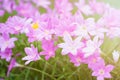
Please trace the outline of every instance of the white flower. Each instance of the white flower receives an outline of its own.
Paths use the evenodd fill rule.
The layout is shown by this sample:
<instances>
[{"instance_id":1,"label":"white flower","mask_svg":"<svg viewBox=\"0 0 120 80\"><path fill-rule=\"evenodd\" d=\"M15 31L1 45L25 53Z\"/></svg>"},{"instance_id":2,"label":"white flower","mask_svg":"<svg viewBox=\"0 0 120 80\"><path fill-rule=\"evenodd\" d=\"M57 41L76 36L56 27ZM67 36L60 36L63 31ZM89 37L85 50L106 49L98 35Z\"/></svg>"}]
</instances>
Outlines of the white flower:
<instances>
[{"instance_id":1,"label":"white flower","mask_svg":"<svg viewBox=\"0 0 120 80\"><path fill-rule=\"evenodd\" d=\"M114 50L112 54L113 58L113 59L115 63L118 62L120 55L120 53L118 51Z\"/></svg>"}]
</instances>

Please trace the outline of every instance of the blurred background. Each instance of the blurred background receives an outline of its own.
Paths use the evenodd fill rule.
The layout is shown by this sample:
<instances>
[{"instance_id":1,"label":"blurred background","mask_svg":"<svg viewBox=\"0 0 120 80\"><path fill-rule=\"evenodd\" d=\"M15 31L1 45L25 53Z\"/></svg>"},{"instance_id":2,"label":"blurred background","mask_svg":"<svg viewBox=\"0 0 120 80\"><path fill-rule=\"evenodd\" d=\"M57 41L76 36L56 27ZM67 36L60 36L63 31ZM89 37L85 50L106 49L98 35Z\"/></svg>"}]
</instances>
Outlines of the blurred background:
<instances>
[{"instance_id":1,"label":"blurred background","mask_svg":"<svg viewBox=\"0 0 120 80\"><path fill-rule=\"evenodd\" d=\"M119 8L120 10L120 0L99 0L97 1L102 1L108 3L112 6L116 8Z\"/></svg>"}]
</instances>

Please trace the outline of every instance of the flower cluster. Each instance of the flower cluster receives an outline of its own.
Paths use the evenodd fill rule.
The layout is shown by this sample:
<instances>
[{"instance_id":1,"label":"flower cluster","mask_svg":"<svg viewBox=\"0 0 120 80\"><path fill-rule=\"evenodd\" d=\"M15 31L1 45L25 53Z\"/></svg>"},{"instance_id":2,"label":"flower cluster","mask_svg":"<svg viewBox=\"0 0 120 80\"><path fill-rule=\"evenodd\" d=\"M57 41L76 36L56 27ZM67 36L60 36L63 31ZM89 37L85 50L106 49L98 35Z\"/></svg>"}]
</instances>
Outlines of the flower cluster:
<instances>
[{"instance_id":1,"label":"flower cluster","mask_svg":"<svg viewBox=\"0 0 120 80\"><path fill-rule=\"evenodd\" d=\"M106 36L112 39L118 37L120 37L120 10L113 8L108 4L102 3L103 2L98 2L95 0L89 0L87 3L86 0L79 0L78 2L72 3L68 0L55 0L54 4L54 8L49 8L52 3L48 0L19 0L18 5L17 3L16 5L14 0L0 0L0 12L0 16L4 14L4 10L9 11L7 12L12 12L14 9L17 13L15 16L9 17L7 21L4 23L0 23L0 55L1 59L6 59L6 61L10 61L12 56L12 49L15 47L14 42L17 41L17 38L9 36L11 35L26 34L29 44L31 44L31 47L26 46L24 50L26 54L21 60L26 60L28 61L24 64L28 64L32 61L36 61L41 59L41 56L45 56L45 59L48 60L51 58L55 57L57 49L61 48L61 54L64 55L68 55L68 56L70 60L74 65L78 67L81 64L87 64L89 68L93 71L91 76L97 76L97 80L104 80L104 78L111 78L110 72L113 70L114 66L110 64L106 64L104 59L100 56L103 52L101 49L101 45L102 45ZM42 51L39 52L37 47L36 47L31 43L36 42L34 41L41 42L41 45ZM115 62L117 62L119 57L115 56L120 54L116 53L118 52L114 52L113 55ZM41 6L46 11L44 12L39 11L39 7L41 10ZM97 15L97 17L94 16Z\"/></svg>"}]
</instances>

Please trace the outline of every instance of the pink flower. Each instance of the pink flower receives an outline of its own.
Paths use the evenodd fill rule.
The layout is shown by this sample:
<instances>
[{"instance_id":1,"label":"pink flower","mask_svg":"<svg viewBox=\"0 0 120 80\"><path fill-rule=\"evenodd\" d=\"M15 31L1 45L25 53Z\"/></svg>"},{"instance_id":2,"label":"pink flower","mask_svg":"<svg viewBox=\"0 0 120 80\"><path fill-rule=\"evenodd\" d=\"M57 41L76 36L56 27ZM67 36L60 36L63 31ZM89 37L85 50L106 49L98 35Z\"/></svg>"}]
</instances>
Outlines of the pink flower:
<instances>
[{"instance_id":1,"label":"pink flower","mask_svg":"<svg viewBox=\"0 0 120 80\"><path fill-rule=\"evenodd\" d=\"M104 78L111 78L110 72L113 70L114 66L110 65L104 66L106 65L100 65L97 69L93 71L92 76L97 76L97 80L104 80Z\"/></svg>"},{"instance_id":2,"label":"pink flower","mask_svg":"<svg viewBox=\"0 0 120 80\"><path fill-rule=\"evenodd\" d=\"M6 48L13 48L15 46L14 43L17 39L18 38L9 38L9 35L7 34L2 34L4 35L0 36L0 44L1 52L4 52Z\"/></svg>"},{"instance_id":3,"label":"pink flower","mask_svg":"<svg viewBox=\"0 0 120 80\"><path fill-rule=\"evenodd\" d=\"M55 50L58 48L54 46L54 41L50 40L42 40L42 47L43 51L39 53L41 54L39 55L45 55L45 59L47 60L51 57L54 57L55 55Z\"/></svg>"},{"instance_id":4,"label":"pink flower","mask_svg":"<svg viewBox=\"0 0 120 80\"><path fill-rule=\"evenodd\" d=\"M27 34L29 43L30 42L32 42L36 40L38 41L42 41L44 39L48 40L52 39L52 35L54 32L54 30L53 29L49 29L49 25L48 27L47 23L41 24L43 23L36 22L32 24L30 28L30 32L28 33Z\"/></svg>"},{"instance_id":5,"label":"pink flower","mask_svg":"<svg viewBox=\"0 0 120 80\"><path fill-rule=\"evenodd\" d=\"M108 33L107 31L106 35L111 38L120 37L120 27L110 27Z\"/></svg>"},{"instance_id":6,"label":"pink flower","mask_svg":"<svg viewBox=\"0 0 120 80\"><path fill-rule=\"evenodd\" d=\"M55 8L57 11L57 12L61 14L61 13L64 14L62 13L67 14L72 10L72 7L73 9L71 2L70 4L69 0L55 0ZM65 6L66 6L66 7L65 8Z\"/></svg>"},{"instance_id":7,"label":"pink flower","mask_svg":"<svg viewBox=\"0 0 120 80\"><path fill-rule=\"evenodd\" d=\"M22 60L27 60L25 63L26 65L30 63L32 61L36 61L40 59L40 57L38 53L38 49L36 48L35 48L32 44L30 49L30 47L26 47L25 50L25 51L27 55L28 56L23 57Z\"/></svg>"},{"instance_id":8,"label":"pink flower","mask_svg":"<svg viewBox=\"0 0 120 80\"><path fill-rule=\"evenodd\" d=\"M3 9L10 13L12 13L13 10L15 10L16 5L14 0L2 0L2 2L1 0L2 4L0 4L0 6L2 6Z\"/></svg>"},{"instance_id":9,"label":"pink flower","mask_svg":"<svg viewBox=\"0 0 120 80\"><path fill-rule=\"evenodd\" d=\"M40 12L31 4L33 3L28 2L26 3L20 2L18 6L17 5L16 10L18 14L19 15L25 17L31 18L32 16L38 12ZM28 7L29 5L29 9Z\"/></svg>"},{"instance_id":10,"label":"pink flower","mask_svg":"<svg viewBox=\"0 0 120 80\"><path fill-rule=\"evenodd\" d=\"M90 32L90 35L97 37L103 40L104 40L104 36L106 32L107 33L109 29L108 29L101 27L97 27L100 25L97 25L97 26L94 30Z\"/></svg>"},{"instance_id":11,"label":"pink flower","mask_svg":"<svg viewBox=\"0 0 120 80\"><path fill-rule=\"evenodd\" d=\"M12 54L12 50L8 48L6 48L4 52L1 52L0 50L0 55L1 59L6 59L6 61L10 61Z\"/></svg>"},{"instance_id":12,"label":"pink flower","mask_svg":"<svg viewBox=\"0 0 120 80\"><path fill-rule=\"evenodd\" d=\"M74 63L75 66L80 66L81 63L84 63L84 54L79 52L78 51L77 55L69 54L70 60L70 62Z\"/></svg>"},{"instance_id":13,"label":"pink flower","mask_svg":"<svg viewBox=\"0 0 120 80\"><path fill-rule=\"evenodd\" d=\"M20 66L20 63L19 65L13 57L11 61L10 62L10 63L8 67L7 76L9 76L10 72L12 69L13 68L19 66Z\"/></svg>"},{"instance_id":14,"label":"pink flower","mask_svg":"<svg viewBox=\"0 0 120 80\"><path fill-rule=\"evenodd\" d=\"M89 65L88 66L89 68L93 70L94 70L100 66L102 63L102 65L105 64L104 60L101 58L99 53L94 53L94 54L90 56L88 58L87 57L85 62Z\"/></svg>"},{"instance_id":15,"label":"pink flower","mask_svg":"<svg viewBox=\"0 0 120 80\"><path fill-rule=\"evenodd\" d=\"M32 20L30 19L23 18L18 16L12 16L14 17L9 17L7 21L6 20L6 25L8 28L9 33L13 34L17 34L21 32L21 33L25 33L29 32L28 26L29 27Z\"/></svg>"},{"instance_id":16,"label":"pink flower","mask_svg":"<svg viewBox=\"0 0 120 80\"><path fill-rule=\"evenodd\" d=\"M77 27L74 31L73 33L78 36L82 36L81 37L86 39L90 39L90 35L89 34L94 30L96 25L95 24L94 18L89 18L85 20L83 20L82 19L81 24L76 23Z\"/></svg>"},{"instance_id":17,"label":"pink flower","mask_svg":"<svg viewBox=\"0 0 120 80\"><path fill-rule=\"evenodd\" d=\"M55 26L55 34L58 36L63 36L65 32L67 32L71 34L72 34L76 27L74 24L75 20L74 21L74 17L69 14L67 15L61 15L60 18L58 14L57 16L58 16L56 21L55 19L54 23L57 23L53 26ZM63 20L64 20L64 21L63 22Z\"/></svg>"},{"instance_id":18,"label":"pink flower","mask_svg":"<svg viewBox=\"0 0 120 80\"><path fill-rule=\"evenodd\" d=\"M3 23L0 23L0 33L2 34L6 33L7 35L10 31L9 27L5 26L7 25Z\"/></svg>"},{"instance_id":19,"label":"pink flower","mask_svg":"<svg viewBox=\"0 0 120 80\"><path fill-rule=\"evenodd\" d=\"M102 18L101 16L103 26L106 26L107 28L112 27L116 27L120 26L119 19L120 21L120 10L113 8L112 8L109 6L106 10L106 11L103 16Z\"/></svg>"},{"instance_id":20,"label":"pink flower","mask_svg":"<svg viewBox=\"0 0 120 80\"><path fill-rule=\"evenodd\" d=\"M88 2L90 3L89 4L93 12L101 15L104 14L107 9L107 5L101 2L97 2L97 0L92 0Z\"/></svg>"},{"instance_id":21,"label":"pink flower","mask_svg":"<svg viewBox=\"0 0 120 80\"><path fill-rule=\"evenodd\" d=\"M58 47L62 48L62 54L64 55L70 53L74 55L77 55L77 50L81 48L82 46L83 48L83 43L79 40L81 40L81 37L78 37L74 40L72 40L72 38L70 34L66 32L65 33L63 37L63 40L66 42L58 44Z\"/></svg>"},{"instance_id":22,"label":"pink flower","mask_svg":"<svg viewBox=\"0 0 120 80\"><path fill-rule=\"evenodd\" d=\"M75 4L77 7L83 14L88 15L92 15L93 14L92 7L91 9L90 5L86 4L85 0L78 0L80 1L75 3Z\"/></svg>"},{"instance_id":23,"label":"pink flower","mask_svg":"<svg viewBox=\"0 0 120 80\"><path fill-rule=\"evenodd\" d=\"M5 12L4 10L0 10L0 16L3 16Z\"/></svg>"}]
</instances>

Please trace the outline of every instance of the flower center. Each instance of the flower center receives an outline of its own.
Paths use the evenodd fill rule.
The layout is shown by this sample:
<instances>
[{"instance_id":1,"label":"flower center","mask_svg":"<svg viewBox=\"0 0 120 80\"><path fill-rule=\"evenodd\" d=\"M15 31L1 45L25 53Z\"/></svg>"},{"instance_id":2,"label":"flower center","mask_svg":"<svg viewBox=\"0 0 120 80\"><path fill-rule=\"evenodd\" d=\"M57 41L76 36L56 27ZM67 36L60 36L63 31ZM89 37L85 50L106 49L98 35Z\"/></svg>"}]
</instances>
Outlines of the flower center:
<instances>
[{"instance_id":1,"label":"flower center","mask_svg":"<svg viewBox=\"0 0 120 80\"><path fill-rule=\"evenodd\" d=\"M91 61L94 63L96 63L96 59L95 58Z\"/></svg>"},{"instance_id":2,"label":"flower center","mask_svg":"<svg viewBox=\"0 0 120 80\"><path fill-rule=\"evenodd\" d=\"M81 62L81 59L79 58L77 58L77 62Z\"/></svg>"},{"instance_id":3,"label":"flower center","mask_svg":"<svg viewBox=\"0 0 120 80\"><path fill-rule=\"evenodd\" d=\"M102 70L99 70L99 74L103 75L104 74L104 70L100 69Z\"/></svg>"},{"instance_id":4,"label":"flower center","mask_svg":"<svg viewBox=\"0 0 120 80\"><path fill-rule=\"evenodd\" d=\"M43 31L46 32L44 33L48 35L49 33L49 31L48 30Z\"/></svg>"},{"instance_id":5,"label":"flower center","mask_svg":"<svg viewBox=\"0 0 120 80\"><path fill-rule=\"evenodd\" d=\"M4 43L8 46L9 45L9 41L7 41Z\"/></svg>"},{"instance_id":6,"label":"flower center","mask_svg":"<svg viewBox=\"0 0 120 80\"><path fill-rule=\"evenodd\" d=\"M32 26L33 29L38 29L39 28L39 24L36 22L37 23L33 23Z\"/></svg>"}]
</instances>

